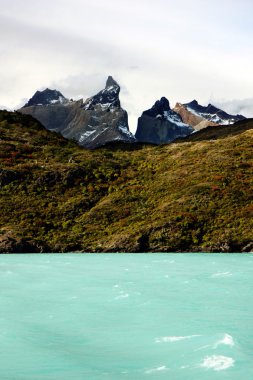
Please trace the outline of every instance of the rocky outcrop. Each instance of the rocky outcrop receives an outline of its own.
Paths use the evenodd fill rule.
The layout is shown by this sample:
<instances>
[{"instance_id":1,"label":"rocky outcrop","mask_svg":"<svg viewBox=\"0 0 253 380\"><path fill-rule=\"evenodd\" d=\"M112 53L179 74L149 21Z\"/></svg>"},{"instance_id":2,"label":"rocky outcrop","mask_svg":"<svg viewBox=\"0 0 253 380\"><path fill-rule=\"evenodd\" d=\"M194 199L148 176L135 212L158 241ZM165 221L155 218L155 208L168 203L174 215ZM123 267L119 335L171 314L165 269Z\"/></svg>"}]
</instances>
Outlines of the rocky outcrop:
<instances>
[{"instance_id":1,"label":"rocky outcrop","mask_svg":"<svg viewBox=\"0 0 253 380\"><path fill-rule=\"evenodd\" d=\"M175 112L170 108L169 101L164 97L163 97L155 103L151 109L144 111L142 115L138 120L138 124L136 133L135 138L140 142L144 142L156 144L168 143L178 138L187 136L193 132L193 128L187 124L183 122L181 116Z\"/></svg>"},{"instance_id":2,"label":"rocky outcrop","mask_svg":"<svg viewBox=\"0 0 253 380\"><path fill-rule=\"evenodd\" d=\"M107 80L105 88L97 94L83 102L83 100L73 101L67 99L60 93L55 90L50 90L46 89L44 92L35 94L24 107L19 110L24 114L30 114L42 123L48 130L59 132L66 138L75 140L81 145L87 148L95 148L114 141L127 142L135 142L135 138L129 130L127 112L121 108L119 97L120 87L110 75ZM54 100L52 98L54 93Z\"/></svg>"},{"instance_id":3,"label":"rocky outcrop","mask_svg":"<svg viewBox=\"0 0 253 380\"><path fill-rule=\"evenodd\" d=\"M202 106L195 100L184 104L180 103L177 103L173 110L179 114L184 122L192 126L196 130L200 130L208 126L227 125L233 124L238 121L246 119L241 115L232 115L228 114L224 111L216 107L209 103L208 106Z\"/></svg>"},{"instance_id":4,"label":"rocky outcrop","mask_svg":"<svg viewBox=\"0 0 253 380\"><path fill-rule=\"evenodd\" d=\"M0 253L40 253L49 252L50 250L46 244L41 244L37 242L18 237L9 232L6 233L0 236Z\"/></svg>"}]
</instances>

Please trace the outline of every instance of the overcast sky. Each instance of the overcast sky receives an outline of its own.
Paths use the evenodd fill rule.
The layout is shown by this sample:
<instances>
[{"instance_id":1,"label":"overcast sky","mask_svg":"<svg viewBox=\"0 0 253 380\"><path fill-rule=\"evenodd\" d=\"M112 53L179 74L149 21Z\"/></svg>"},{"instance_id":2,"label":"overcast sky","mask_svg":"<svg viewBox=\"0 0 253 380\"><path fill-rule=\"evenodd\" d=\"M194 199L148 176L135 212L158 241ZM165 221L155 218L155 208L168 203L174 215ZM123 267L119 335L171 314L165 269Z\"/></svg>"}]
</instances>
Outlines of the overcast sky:
<instances>
[{"instance_id":1,"label":"overcast sky","mask_svg":"<svg viewBox=\"0 0 253 380\"><path fill-rule=\"evenodd\" d=\"M41 90L47 87L60 90L66 97L87 98L103 88L108 75L112 75L121 86L121 104L128 110L131 130L135 130L137 117L146 109L150 108L157 99L166 96L173 107L177 101L186 102L196 99L204 105L210 102L223 106L230 112L240 112L249 117L253 117L253 77L252 73L253 53L253 0L247 0L129 0L0 0L0 65L1 69L0 78L1 87L0 98L0 106L13 109L23 104L37 90Z\"/></svg>"}]
</instances>

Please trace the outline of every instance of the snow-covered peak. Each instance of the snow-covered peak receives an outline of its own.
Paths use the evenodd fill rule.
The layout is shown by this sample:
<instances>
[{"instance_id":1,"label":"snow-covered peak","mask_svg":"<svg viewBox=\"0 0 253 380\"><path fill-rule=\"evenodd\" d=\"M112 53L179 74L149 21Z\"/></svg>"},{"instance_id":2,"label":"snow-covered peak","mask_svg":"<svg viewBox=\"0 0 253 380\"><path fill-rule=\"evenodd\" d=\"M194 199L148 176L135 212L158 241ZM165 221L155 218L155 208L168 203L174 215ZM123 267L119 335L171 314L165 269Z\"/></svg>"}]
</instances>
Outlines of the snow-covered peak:
<instances>
[{"instance_id":1,"label":"snow-covered peak","mask_svg":"<svg viewBox=\"0 0 253 380\"><path fill-rule=\"evenodd\" d=\"M232 115L228 114L224 111L216 107L210 103L207 106L203 106L199 104L196 100L192 100L194 101L184 104L184 105L188 111L195 115L217 124L224 124L222 125L232 124L240 120L246 119L245 118L245 117L241 115Z\"/></svg>"},{"instance_id":2,"label":"snow-covered peak","mask_svg":"<svg viewBox=\"0 0 253 380\"><path fill-rule=\"evenodd\" d=\"M24 107L37 106L45 106L55 104L63 104L69 101L62 95L62 93L56 90L52 90L47 88L45 90L41 91L36 91L36 92L30 100L26 103Z\"/></svg>"},{"instance_id":3,"label":"snow-covered peak","mask_svg":"<svg viewBox=\"0 0 253 380\"><path fill-rule=\"evenodd\" d=\"M120 108L120 102L119 97L120 87L116 81L111 77L113 76L109 76L106 82L106 84L105 88L98 93L92 97L86 100L83 106L84 110L94 110L96 106L100 106L100 109L104 111L112 111L116 108Z\"/></svg>"}]
</instances>

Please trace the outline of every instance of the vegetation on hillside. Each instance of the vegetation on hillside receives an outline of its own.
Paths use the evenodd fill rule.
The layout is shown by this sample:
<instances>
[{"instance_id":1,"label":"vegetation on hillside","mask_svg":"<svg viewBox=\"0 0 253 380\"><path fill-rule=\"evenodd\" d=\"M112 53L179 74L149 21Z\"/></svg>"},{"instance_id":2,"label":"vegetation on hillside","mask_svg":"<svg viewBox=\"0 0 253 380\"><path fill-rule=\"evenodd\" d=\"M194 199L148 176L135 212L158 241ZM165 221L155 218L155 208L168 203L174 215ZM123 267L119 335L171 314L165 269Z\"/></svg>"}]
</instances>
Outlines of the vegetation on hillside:
<instances>
[{"instance_id":1,"label":"vegetation on hillside","mask_svg":"<svg viewBox=\"0 0 253 380\"><path fill-rule=\"evenodd\" d=\"M250 251L253 247L253 158L252 154L253 142L253 121L240 122L240 131L234 134L222 132L211 138L202 131L200 137L194 136L195 141L185 140L168 145L158 146L131 144L112 144L96 150L86 150L56 134L46 130L30 116L0 110L0 252L33 252L67 252L72 251L95 252L160 252L219 251L229 252Z\"/></svg>"}]
</instances>

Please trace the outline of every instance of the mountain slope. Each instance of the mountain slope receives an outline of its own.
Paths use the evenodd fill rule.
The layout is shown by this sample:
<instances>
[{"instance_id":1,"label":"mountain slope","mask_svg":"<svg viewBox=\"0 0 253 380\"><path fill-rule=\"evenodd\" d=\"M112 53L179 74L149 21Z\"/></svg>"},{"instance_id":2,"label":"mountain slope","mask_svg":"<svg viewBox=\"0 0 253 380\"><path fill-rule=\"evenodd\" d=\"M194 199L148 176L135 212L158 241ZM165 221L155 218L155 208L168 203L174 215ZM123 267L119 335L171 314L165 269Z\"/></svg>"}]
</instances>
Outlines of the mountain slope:
<instances>
[{"instance_id":1,"label":"mountain slope","mask_svg":"<svg viewBox=\"0 0 253 380\"><path fill-rule=\"evenodd\" d=\"M62 94L55 90L51 90L47 89L41 92L36 92L35 94L24 107L19 110L21 113L31 115L43 124L48 130L59 132L66 138L75 140L82 146L88 148L95 148L112 141L133 142L136 140L129 130L127 112L121 108L119 97L120 87L110 75L107 80L105 88L97 94L83 102L83 100L75 101L71 101L65 98Z\"/></svg>"},{"instance_id":2,"label":"mountain slope","mask_svg":"<svg viewBox=\"0 0 253 380\"><path fill-rule=\"evenodd\" d=\"M199 114L191 112L185 105L180 103L176 103L175 107L173 109L175 112L179 114L184 122L192 126L196 132L197 131L207 127L208 126L217 126L218 124L211 121L205 118Z\"/></svg>"},{"instance_id":3,"label":"mountain slope","mask_svg":"<svg viewBox=\"0 0 253 380\"><path fill-rule=\"evenodd\" d=\"M46 130L30 116L2 111L0 117L0 252L20 252L43 251L58 252L75 251L98 252L137 252L220 251L228 252L243 251L253 250L253 184L252 180L253 164L252 149L253 145L253 121L241 122L236 135L216 135L216 140L207 138L200 141L176 142L169 145L155 146L136 144L125 145L120 143L94 150L85 150L57 134Z\"/></svg>"},{"instance_id":4,"label":"mountain slope","mask_svg":"<svg viewBox=\"0 0 253 380\"><path fill-rule=\"evenodd\" d=\"M135 136L139 142L146 142L156 144L167 143L176 139L176 138L186 136L193 132L193 128L183 122L180 116L170 108L169 102L164 96L161 99L155 102L151 109L144 111L139 119Z\"/></svg>"}]
</instances>

